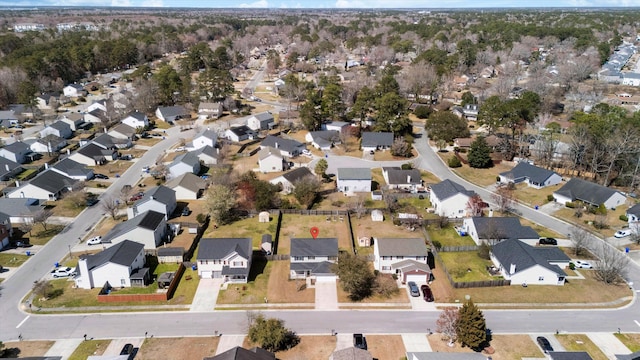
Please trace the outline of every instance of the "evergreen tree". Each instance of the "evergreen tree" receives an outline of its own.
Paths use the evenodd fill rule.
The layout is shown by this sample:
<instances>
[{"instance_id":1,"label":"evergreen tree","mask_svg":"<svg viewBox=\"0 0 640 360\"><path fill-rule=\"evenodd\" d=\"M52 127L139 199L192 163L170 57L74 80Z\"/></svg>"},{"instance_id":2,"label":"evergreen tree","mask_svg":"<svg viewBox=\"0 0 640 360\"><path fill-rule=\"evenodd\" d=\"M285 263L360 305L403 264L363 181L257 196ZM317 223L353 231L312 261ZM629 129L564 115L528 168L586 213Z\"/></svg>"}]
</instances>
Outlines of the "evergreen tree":
<instances>
[{"instance_id":1,"label":"evergreen tree","mask_svg":"<svg viewBox=\"0 0 640 360\"><path fill-rule=\"evenodd\" d=\"M468 154L468 162L470 167L475 168L488 168L492 166L492 160L490 156L491 150L486 141L484 137L481 136L474 140L471 144L470 150Z\"/></svg>"},{"instance_id":2,"label":"evergreen tree","mask_svg":"<svg viewBox=\"0 0 640 360\"><path fill-rule=\"evenodd\" d=\"M486 322L482 313L472 301L468 300L459 310L458 315L458 319L456 323L456 333L458 341L464 346L468 347L475 350L480 350L486 345L487 341Z\"/></svg>"}]
</instances>

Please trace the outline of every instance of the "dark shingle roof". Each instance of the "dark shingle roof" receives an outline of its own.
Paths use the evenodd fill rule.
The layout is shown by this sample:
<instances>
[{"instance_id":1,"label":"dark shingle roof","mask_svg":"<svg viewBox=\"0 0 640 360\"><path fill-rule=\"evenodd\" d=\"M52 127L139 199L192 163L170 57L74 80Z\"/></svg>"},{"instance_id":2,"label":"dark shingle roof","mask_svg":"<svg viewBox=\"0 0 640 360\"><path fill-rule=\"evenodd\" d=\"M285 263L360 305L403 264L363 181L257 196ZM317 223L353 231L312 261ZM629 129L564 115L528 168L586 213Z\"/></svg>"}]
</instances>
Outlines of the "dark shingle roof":
<instances>
[{"instance_id":1,"label":"dark shingle roof","mask_svg":"<svg viewBox=\"0 0 640 360\"><path fill-rule=\"evenodd\" d=\"M388 180L388 185L417 184L421 184L422 182L420 171L416 169L404 170L396 168L387 168Z\"/></svg>"},{"instance_id":2,"label":"dark shingle roof","mask_svg":"<svg viewBox=\"0 0 640 360\"><path fill-rule=\"evenodd\" d=\"M77 153L81 154L87 157L94 159L103 159L107 155L113 154L114 150L105 149L94 143L90 143L77 150Z\"/></svg>"},{"instance_id":3,"label":"dark shingle roof","mask_svg":"<svg viewBox=\"0 0 640 360\"><path fill-rule=\"evenodd\" d=\"M126 124L121 123L115 126L110 130L127 136L128 137L130 137L136 134L136 129Z\"/></svg>"},{"instance_id":4,"label":"dark shingle roof","mask_svg":"<svg viewBox=\"0 0 640 360\"><path fill-rule=\"evenodd\" d=\"M640 214L640 204L637 204L629 208L626 212L628 214L632 214L636 216L639 216Z\"/></svg>"},{"instance_id":5,"label":"dark shingle roof","mask_svg":"<svg viewBox=\"0 0 640 360\"><path fill-rule=\"evenodd\" d=\"M300 167L283 174L282 176L291 183L294 183L299 180L307 176L313 176L313 175L310 170L306 167Z\"/></svg>"},{"instance_id":6,"label":"dark shingle roof","mask_svg":"<svg viewBox=\"0 0 640 360\"><path fill-rule=\"evenodd\" d=\"M532 165L527 162L519 162L513 169L499 174L503 176L507 177L515 181L522 178L528 178L532 182L537 184L541 184L555 173L555 172Z\"/></svg>"},{"instance_id":7,"label":"dark shingle roof","mask_svg":"<svg viewBox=\"0 0 640 360\"><path fill-rule=\"evenodd\" d=\"M312 137L313 141L321 147L330 146L335 142L339 141L339 137L340 135L338 131L334 130L325 130L323 131L313 131L309 133Z\"/></svg>"},{"instance_id":8,"label":"dark shingle roof","mask_svg":"<svg viewBox=\"0 0 640 360\"><path fill-rule=\"evenodd\" d=\"M236 135L236 136L241 137L245 135L254 133L254 131L247 126L246 125L242 125L240 126L232 127L229 129L227 129Z\"/></svg>"},{"instance_id":9,"label":"dark shingle roof","mask_svg":"<svg viewBox=\"0 0 640 360\"><path fill-rule=\"evenodd\" d=\"M136 111L130 113L124 118L128 117L132 117L140 121L144 121L144 120L146 116L144 113Z\"/></svg>"},{"instance_id":10,"label":"dark shingle roof","mask_svg":"<svg viewBox=\"0 0 640 360\"><path fill-rule=\"evenodd\" d=\"M206 189L206 184L204 180L197 176L192 173L185 173L169 181L165 185L172 189L178 186L180 186L194 192L197 192L202 189Z\"/></svg>"},{"instance_id":11,"label":"dark shingle roof","mask_svg":"<svg viewBox=\"0 0 640 360\"><path fill-rule=\"evenodd\" d=\"M85 166L85 165L68 158L65 158L53 166L53 168L57 169L69 175L76 176L85 176L89 174L93 171Z\"/></svg>"},{"instance_id":12,"label":"dark shingle roof","mask_svg":"<svg viewBox=\"0 0 640 360\"><path fill-rule=\"evenodd\" d=\"M5 146L2 148L12 153L16 154L24 152L29 152L30 148L28 144L27 144L23 142L17 141L13 143Z\"/></svg>"},{"instance_id":13,"label":"dark shingle roof","mask_svg":"<svg viewBox=\"0 0 640 360\"><path fill-rule=\"evenodd\" d=\"M159 257L162 256L182 256L184 253L184 249L181 247L162 247L157 250L157 254Z\"/></svg>"},{"instance_id":14,"label":"dark shingle roof","mask_svg":"<svg viewBox=\"0 0 640 360\"><path fill-rule=\"evenodd\" d=\"M555 352L550 352L548 353L549 357L553 360L592 360L592 357L586 352L561 352L553 351Z\"/></svg>"},{"instance_id":15,"label":"dark shingle roof","mask_svg":"<svg viewBox=\"0 0 640 360\"><path fill-rule=\"evenodd\" d=\"M59 120L49 125L49 127L50 127L59 131L71 131L71 128L69 124L65 122Z\"/></svg>"},{"instance_id":16,"label":"dark shingle roof","mask_svg":"<svg viewBox=\"0 0 640 360\"><path fill-rule=\"evenodd\" d=\"M51 170L46 170L34 178L29 183L40 188L48 191L52 193L56 193L61 191L66 188L69 188L78 181L63 175Z\"/></svg>"},{"instance_id":17,"label":"dark shingle roof","mask_svg":"<svg viewBox=\"0 0 640 360\"><path fill-rule=\"evenodd\" d=\"M376 238L376 240L380 256L427 256L428 254L424 239L420 238Z\"/></svg>"},{"instance_id":18,"label":"dark shingle roof","mask_svg":"<svg viewBox=\"0 0 640 360\"><path fill-rule=\"evenodd\" d=\"M447 179L439 183L431 185L431 190L440 201L444 200L461 193L470 197L474 196L475 192L470 190L466 190L463 186L451 180Z\"/></svg>"},{"instance_id":19,"label":"dark shingle roof","mask_svg":"<svg viewBox=\"0 0 640 360\"><path fill-rule=\"evenodd\" d=\"M189 113L184 107L180 106L170 106L168 107L159 107L158 109L164 118L170 117L181 116L185 116L189 114Z\"/></svg>"},{"instance_id":20,"label":"dark shingle roof","mask_svg":"<svg viewBox=\"0 0 640 360\"><path fill-rule=\"evenodd\" d=\"M290 256L338 256L338 242L337 238L292 238L290 248Z\"/></svg>"},{"instance_id":21,"label":"dark shingle roof","mask_svg":"<svg viewBox=\"0 0 640 360\"><path fill-rule=\"evenodd\" d=\"M44 205L39 199L29 198L14 198L0 197L0 210L1 212L11 216L30 216L43 209Z\"/></svg>"},{"instance_id":22,"label":"dark shingle roof","mask_svg":"<svg viewBox=\"0 0 640 360\"><path fill-rule=\"evenodd\" d=\"M534 239L539 237L536 231L527 226L522 226L518 218L514 217L473 217L472 219L477 230L479 239L492 239L497 237L499 239Z\"/></svg>"},{"instance_id":23,"label":"dark shingle roof","mask_svg":"<svg viewBox=\"0 0 640 360\"><path fill-rule=\"evenodd\" d=\"M266 111L252 116L261 122L263 121L274 120L274 118L272 114L270 112Z\"/></svg>"},{"instance_id":24,"label":"dark shingle roof","mask_svg":"<svg viewBox=\"0 0 640 360\"><path fill-rule=\"evenodd\" d=\"M109 262L125 266L130 266L144 247L144 245L130 240L125 240L106 249L94 255L88 255L85 257L87 261L87 266L89 270Z\"/></svg>"},{"instance_id":25,"label":"dark shingle roof","mask_svg":"<svg viewBox=\"0 0 640 360\"><path fill-rule=\"evenodd\" d=\"M1 178L15 169L21 166L21 165L9 159L0 156L0 178Z\"/></svg>"},{"instance_id":26,"label":"dark shingle roof","mask_svg":"<svg viewBox=\"0 0 640 360\"><path fill-rule=\"evenodd\" d=\"M370 168L338 168L338 179L343 180L372 180L371 170Z\"/></svg>"},{"instance_id":27,"label":"dark shingle roof","mask_svg":"<svg viewBox=\"0 0 640 360\"><path fill-rule=\"evenodd\" d=\"M260 348L253 348L249 350L237 346L232 348L213 357L207 357L202 360L276 360L275 354L272 353Z\"/></svg>"},{"instance_id":28,"label":"dark shingle roof","mask_svg":"<svg viewBox=\"0 0 640 360\"><path fill-rule=\"evenodd\" d=\"M373 147L384 146L388 147L392 146L394 140L393 133L389 132L363 132L361 141L363 147Z\"/></svg>"},{"instance_id":29,"label":"dark shingle roof","mask_svg":"<svg viewBox=\"0 0 640 360\"><path fill-rule=\"evenodd\" d=\"M249 238L204 238L200 240L197 260L210 260L221 259L234 252L247 259L250 259L252 255L252 240Z\"/></svg>"},{"instance_id":30,"label":"dark shingle roof","mask_svg":"<svg viewBox=\"0 0 640 360\"><path fill-rule=\"evenodd\" d=\"M102 241L108 243L113 239L125 234L130 231L139 227L154 231L161 225L164 218L164 214L155 211L149 210L126 221L117 224L103 237Z\"/></svg>"},{"instance_id":31,"label":"dark shingle roof","mask_svg":"<svg viewBox=\"0 0 640 360\"><path fill-rule=\"evenodd\" d=\"M149 200L153 199L158 201L166 205L175 202L175 191L163 185L161 185L150 189L144 193L144 196L134 204L137 206Z\"/></svg>"},{"instance_id":32,"label":"dark shingle roof","mask_svg":"<svg viewBox=\"0 0 640 360\"><path fill-rule=\"evenodd\" d=\"M304 145L296 140L287 139L269 135L260 143L260 147L271 147L283 150L287 152L291 152L300 147Z\"/></svg>"},{"instance_id":33,"label":"dark shingle roof","mask_svg":"<svg viewBox=\"0 0 640 360\"><path fill-rule=\"evenodd\" d=\"M590 204L599 205L605 202L618 191L610 188L577 178L572 178L563 186L554 193L574 200L580 200Z\"/></svg>"},{"instance_id":34,"label":"dark shingle roof","mask_svg":"<svg viewBox=\"0 0 640 360\"><path fill-rule=\"evenodd\" d=\"M502 265L505 271L510 271L510 265L515 263L516 267L515 272L519 272L527 269L533 266L538 265L542 266L560 275L566 275L562 269L557 265L551 265L550 262L560 262L564 261L569 262L569 257L563 251L556 247L534 247L516 239L509 239L500 242L492 246L492 253Z\"/></svg>"},{"instance_id":35,"label":"dark shingle roof","mask_svg":"<svg viewBox=\"0 0 640 360\"><path fill-rule=\"evenodd\" d=\"M50 144L52 149L56 149L57 148L61 146L59 145L66 143L66 140L54 134L49 134L44 137L37 139L37 143L38 142L47 146Z\"/></svg>"},{"instance_id":36,"label":"dark shingle roof","mask_svg":"<svg viewBox=\"0 0 640 360\"><path fill-rule=\"evenodd\" d=\"M168 166L170 167L182 163L186 164L192 167L193 167L197 164L199 164L199 160L197 154L194 152L187 152L185 153L175 157L174 161Z\"/></svg>"}]
</instances>

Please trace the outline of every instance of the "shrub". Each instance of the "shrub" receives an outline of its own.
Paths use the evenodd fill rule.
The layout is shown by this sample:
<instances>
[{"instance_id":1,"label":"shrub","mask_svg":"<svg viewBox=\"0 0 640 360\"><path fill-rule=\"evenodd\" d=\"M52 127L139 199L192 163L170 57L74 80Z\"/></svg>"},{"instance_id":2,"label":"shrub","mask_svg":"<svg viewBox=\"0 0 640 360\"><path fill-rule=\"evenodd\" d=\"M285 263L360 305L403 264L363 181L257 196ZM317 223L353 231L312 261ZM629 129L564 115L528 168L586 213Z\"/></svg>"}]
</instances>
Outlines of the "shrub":
<instances>
[{"instance_id":1,"label":"shrub","mask_svg":"<svg viewBox=\"0 0 640 360\"><path fill-rule=\"evenodd\" d=\"M432 111L431 110L428 106L419 106L414 110L414 114L420 119L427 119L430 115Z\"/></svg>"},{"instance_id":2,"label":"shrub","mask_svg":"<svg viewBox=\"0 0 640 360\"><path fill-rule=\"evenodd\" d=\"M436 248L435 249L439 251L442 247L442 245L440 241L436 240L432 241L432 245Z\"/></svg>"},{"instance_id":3,"label":"shrub","mask_svg":"<svg viewBox=\"0 0 640 360\"><path fill-rule=\"evenodd\" d=\"M550 195L547 195L547 201L549 202L553 202L554 200L554 198L552 194L548 194Z\"/></svg>"},{"instance_id":4,"label":"shrub","mask_svg":"<svg viewBox=\"0 0 640 360\"><path fill-rule=\"evenodd\" d=\"M396 226L400 226L401 224L401 223L400 219L396 218L393 219L393 224Z\"/></svg>"},{"instance_id":5,"label":"shrub","mask_svg":"<svg viewBox=\"0 0 640 360\"><path fill-rule=\"evenodd\" d=\"M572 202L566 202L565 205L567 208L575 208L576 206L576 204Z\"/></svg>"},{"instance_id":6,"label":"shrub","mask_svg":"<svg viewBox=\"0 0 640 360\"><path fill-rule=\"evenodd\" d=\"M490 255L491 247L485 242L483 242L478 248L477 253L479 257L486 260L490 260Z\"/></svg>"},{"instance_id":7,"label":"shrub","mask_svg":"<svg viewBox=\"0 0 640 360\"><path fill-rule=\"evenodd\" d=\"M467 153L467 149L465 148L460 148L459 151L461 153Z\"/></svg>"},{"instance_id":8,"label":"shrub","mask_svg":"<svg viewBox=\"0 0 640 360\"><path fill-rule=\"evenodd\" d=\"M337 200L332 202L332 206L337 207L342 207L344 205L344 201L340 200Z\"/></svg>"},{"instance_id":9,"label":"shrub","mask_svg":"<svg viewBox=\"0 0 640 360\"><path fill-rule=\"evenodd\" d=\"M203 213L198 213L196 217L196 221L200 224L204 224L206 221L207 217L208 216Z\"/></svg>"},{"instance_id":10,"label":"shrub","mask_svg":"<svg viewBox=\"0 0 640 360\"><path fill-rule=\"evenodd\" d=\"M575 270L575 264L572 262L570 262L569 265L569 269L571 270Z\"/></svg>"},{"instance_id":11,"label":"shrub","mask_svg":"<svg viewBox=\"0 0 640 360\"><path fill-rule=\"evenodd\" d=\"M462 164L460 160L457 156L452 156L448 161L448 166L451 168L458 168L462 166Z\"/></svg>"},{"instance_id":12,"label":"shrub","mask_svg":"<svg viewBox=\"0 0 640 360\"><path fill-rule=\"evenodd\" d=\"M600 204L597 208L594 209L594 213L597 215L605 215L607 214L607 210L604 204Z\"/></svg>"},{"instance_id":13,"label":"shrub","mask_svg":"<svg viewBox=\"0 0 640 360\"><path fill-rule=\"evenodd\" d=\"M626 222L628 221L628 217L624 214L621 214L619 217L620 220Z\"/></svg>"},{"instance_id":14,"label":"shrub","mask_svg":"<svg viewBox=\"0 0 640 360\"><path fill-rule=\"evenodd\" d=\"M401 169L404 170L409 170L413 169L413 165L410 163L405 163L401 165Z\"/></svg>"}]
</instances>

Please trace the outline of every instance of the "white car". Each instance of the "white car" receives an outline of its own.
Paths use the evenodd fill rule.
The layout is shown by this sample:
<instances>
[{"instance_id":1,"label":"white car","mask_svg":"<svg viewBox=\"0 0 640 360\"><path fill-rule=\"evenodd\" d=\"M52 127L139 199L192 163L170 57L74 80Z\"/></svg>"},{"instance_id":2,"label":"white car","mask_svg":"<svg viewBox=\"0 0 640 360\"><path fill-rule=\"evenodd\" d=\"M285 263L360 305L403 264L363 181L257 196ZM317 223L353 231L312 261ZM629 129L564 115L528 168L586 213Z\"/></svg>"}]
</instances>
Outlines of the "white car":
<instances>
[{"instance_id":1,"label":"white car","mask_svg":"<svg viewBox=\"0 0 640 360\"><path fill-rule=\"evenodd\" d=\"M577 260L573 262L576 268L592 269L594 267L589 263L585 261Z\"/></svg>"},{"instance_id":2,"label":"white car","mask_svg":"<svg viewBox=\"0 0 640 360\"><path fill-rule=\"evenodd\" d=\"M614 237L619 238L630 236L632 233L631 229L621 229L623 230L618 230L614 235Z\"/></svg>"},{"instance_id":3,"label":"white car","mask_svg":"<svg viewBox=\"0 0 640 360\"><path fill-rule=\"evenodd\" d=\"M62 267L54 269L51 273L53 277L56 278L74 276L75 274L75 268L67 267Z\"/></svg>"},{"instance_id":4,"label":"white car","mask_svg":"<svg viewBox=\"0 0 640 360\"><path fill-rule=\"evenodd\" d=\"M303 151L302 149L302 154L309 156L313 155L312 154L309 150L305 149Z\"/></svg>"},{"instance_id":5,"label":"white car","mask_svg":"<svg viewBox=\"0 0 640 360\"><path fill-rule=\"evenodd\" d=\"M87 245L96 245L101 244L101 236L96 236L87 240Z\"/></svg>"}]
</instances>

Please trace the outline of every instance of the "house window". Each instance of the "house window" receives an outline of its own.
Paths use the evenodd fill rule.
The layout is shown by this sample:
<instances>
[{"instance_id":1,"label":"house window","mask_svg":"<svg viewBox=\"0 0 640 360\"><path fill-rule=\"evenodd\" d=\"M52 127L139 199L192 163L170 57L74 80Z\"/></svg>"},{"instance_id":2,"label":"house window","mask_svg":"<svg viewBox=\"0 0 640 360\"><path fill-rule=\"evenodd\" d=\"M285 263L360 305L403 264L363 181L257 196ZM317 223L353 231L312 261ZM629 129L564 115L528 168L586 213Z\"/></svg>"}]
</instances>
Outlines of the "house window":
<instances>
[{"instance_id":1,"label":"house window","mask_svg":"<svg viewBox=\"0 0 640 360\"><path fill-rule=\"evenodd\" d=\"M240 267L243 266L243 262L241 261L234 261L232 264L232 266L236 267Z\"/></svg>"},{"instance_id":2,"label":"house window","mask_svg":"<svg viewBox=\"0 0 640 360\"><path fill-rule=\"evenodd\" d=\"M293 257L294 261L303 261L304 259L304 257L296 256Z\"/></svg>"},{"instance_id":3,"label":"house window","mask_svg":"<svg viewBox=\"0 0 640 360\"><path fill-rule=\"evenodd\" d=\"M307 259L310 260L315 260L315 256L308 256Z\"/></svg>"},{"instance_id":4,"label":"house window","mask_svg":"<svg viewBox=\"0 0 640 360\"><path fill-rule=\"evenodd\" d=\"M330 256L329 255L328 260L332 261L336 261L337 260L337 256Z\"/></svg>"},{"instance_id":5,"label":"house window","mask_svg":"<svg viewBox=\"0 0 640 360\"><path fill-rule=\"evenodd\" d=\"M392 268L389 266L382 266L382 270L389 270Z\"/></svg>"},{"instance_id":6,"label":"house window","mask_svg":"<svg viewBox=\"0 0 640 360\"><path fill-rule=\"evenodd\" d=\"M538 279L538 281L544 281L544 277L542 276L541 275Z\"/></svg>"},{"instance_id":7,"label":"house window","mask_svg":"<svg viewBox=\"0 0 640 360\"><path fill-rule=\"evenodd\" d=\"M404 256L396 256L396 259L399 260L403 260L404 258Z\"/></svg>"},{"instance_id":8,"label":"house window","mask_svg":"<svg viewBox=\"0 0 640 360\"><path fill-rule=\"evenodd\" d=\"M391 256L382 256L382 260L391 260Z\"/></svg>"}]
</instances>

